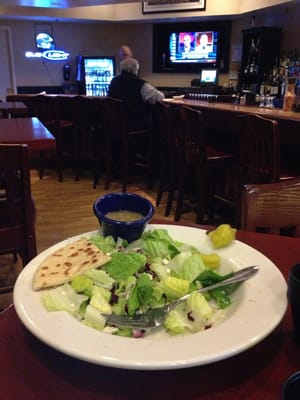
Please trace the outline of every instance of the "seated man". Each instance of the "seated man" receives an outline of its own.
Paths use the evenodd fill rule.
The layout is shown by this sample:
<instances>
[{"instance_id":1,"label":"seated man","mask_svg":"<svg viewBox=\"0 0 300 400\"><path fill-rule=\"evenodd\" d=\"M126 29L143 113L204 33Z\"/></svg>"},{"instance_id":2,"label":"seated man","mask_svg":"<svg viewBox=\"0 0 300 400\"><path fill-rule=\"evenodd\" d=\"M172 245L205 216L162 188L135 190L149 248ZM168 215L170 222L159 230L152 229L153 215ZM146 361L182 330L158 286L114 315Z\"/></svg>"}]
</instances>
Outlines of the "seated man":
<instances>
[{"instance_id":1,"label":"seated man","mask_svg":"<svg viewBox=\"0 0 300 400\"><path fill-rule=\"evenodd\" d=\"M108 92L108 96L124 101L127 118L127 123L130 130L146 129L150 127L151 123L152 109L150 106L160 101L164 98L164 94L152 86L144 80L138 77L139 65L138 61L133 58L125 58L120 64L120 74L112 79Z\"/></svg>"}]
</instances>

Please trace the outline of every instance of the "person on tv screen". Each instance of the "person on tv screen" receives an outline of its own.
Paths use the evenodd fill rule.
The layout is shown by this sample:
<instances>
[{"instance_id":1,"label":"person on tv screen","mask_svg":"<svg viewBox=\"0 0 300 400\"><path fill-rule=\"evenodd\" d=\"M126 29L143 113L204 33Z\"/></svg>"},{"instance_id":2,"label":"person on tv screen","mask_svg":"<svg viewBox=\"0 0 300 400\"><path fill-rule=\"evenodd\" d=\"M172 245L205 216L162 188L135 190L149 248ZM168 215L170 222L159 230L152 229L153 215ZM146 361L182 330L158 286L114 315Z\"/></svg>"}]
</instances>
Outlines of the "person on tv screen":
<instances>
[{"instance_id":1,"label":"person on tv screen","mask_svg":"<svg viewBox=\"0 0 300 400\"><path fill-rule=\"evenodd\" d=\"M207 33L198 33L196 39L196 47L195 51L198 53L196 54L202 58L209 58L209 53L212 52L212 46L210 42L209 44L209 37Z\"/></svg>"},{"instance_id":2,"label":"person on tv screen","mask_svg":"<svg viewBox=\"0 0 300 400\"><path fill-rule=\"evenodd\" d=\"M183 33L185 34L180 34L179 45L179 50L182 58L189 58L190 54L193 53L194 49L194 37L189 33Z\"/></svg>"},{"instance_id":3,"label":"person on tv screen","mask_svg":"<svg viewBox=\"0 0 300 400\"><path fill-rule=\"evenodd\" d=\"M113 78L109 86L108 96L122 100L124 101L127 120L129 130L146 129L151 126L152 108L151 106L160 101L164 98L164 94L160 91L138 76L139 68L139 64L137 60L133 58L125 58L120 64L120 74Z\"/></svg>"}]
</instances>

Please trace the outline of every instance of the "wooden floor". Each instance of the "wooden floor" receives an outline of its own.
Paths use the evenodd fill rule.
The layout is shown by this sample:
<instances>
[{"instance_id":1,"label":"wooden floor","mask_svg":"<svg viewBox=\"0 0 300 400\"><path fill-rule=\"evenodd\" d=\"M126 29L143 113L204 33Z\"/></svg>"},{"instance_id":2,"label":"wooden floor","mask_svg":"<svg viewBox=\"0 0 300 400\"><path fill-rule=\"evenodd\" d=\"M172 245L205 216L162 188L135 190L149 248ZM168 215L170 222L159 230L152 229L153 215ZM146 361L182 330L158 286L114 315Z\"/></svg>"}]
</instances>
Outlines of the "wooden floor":
<instances>
[{"instance_id":1,"label":"wooden floor","mask_svg":"<svg viewBox=\"0 0 300 400\"><path fill-rule=\"evenodd\" d=\"M54 244L69 237L82 233L99 229L98 221L93 213L92 207L94 202L97 198L105 193L121 191L121 185L117 182L113 182L108 190L104 190L103 180L100 181L96 189L93 189L91 173L87 170L85 174L79 181L75 181L73 171L65 171L63 182L59 183L57 177L56 170L46 170L42 180L39 179L36 169L31 171L31 175L32 193L35 201L37 214L36 229L37 247L39 253ZM12 286L21 268L21 262L13 263L12 255L0 256L0 293L3 286ZM128 191L141 194L146 197L155 205L156 194L155 187L151 190L147 189L146 185L142 182L133 185L129 185ZM167 201L164 196L160 206L156 207L155 216L161 218L172 221L174 217L173 213L169 218L164 217L165 201ZM12 302L12 293L0 294L0 308L4 308ZM195 222L195 214L192 212L183 214L182 221L191 222Z\"/></svg>"}]
</instances>

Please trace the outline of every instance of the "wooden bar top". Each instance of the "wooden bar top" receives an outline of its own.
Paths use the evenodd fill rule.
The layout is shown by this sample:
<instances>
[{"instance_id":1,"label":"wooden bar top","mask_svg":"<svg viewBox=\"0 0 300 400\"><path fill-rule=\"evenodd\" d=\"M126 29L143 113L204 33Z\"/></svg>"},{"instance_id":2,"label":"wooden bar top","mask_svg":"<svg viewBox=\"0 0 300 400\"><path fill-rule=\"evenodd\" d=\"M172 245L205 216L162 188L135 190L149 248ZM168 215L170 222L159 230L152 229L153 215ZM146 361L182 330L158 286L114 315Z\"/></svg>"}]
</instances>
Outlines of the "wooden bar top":
<instances>
[{"instance_id":1,"label":"wooden bar top","mask_svg":"<svg viewBox=\"0 0 300 400\"><path fill-rule=\"evenodd\" d=\"M294 111L288 112L284 111L278 108L272 108L262 107L247 105L243 105L230 103L212 102L200 100L186 99L185 98L180 100L170 99L166 99L163 101L178 104L182 104L193 107L196 107L200 109L206 109L220 111L225 111L231 113L238 114L253 113L258 114L264 117L278 120L281 119L288 120L292 120L300 122L300 113L292 112Z\"/></svg>"}]
</instances>

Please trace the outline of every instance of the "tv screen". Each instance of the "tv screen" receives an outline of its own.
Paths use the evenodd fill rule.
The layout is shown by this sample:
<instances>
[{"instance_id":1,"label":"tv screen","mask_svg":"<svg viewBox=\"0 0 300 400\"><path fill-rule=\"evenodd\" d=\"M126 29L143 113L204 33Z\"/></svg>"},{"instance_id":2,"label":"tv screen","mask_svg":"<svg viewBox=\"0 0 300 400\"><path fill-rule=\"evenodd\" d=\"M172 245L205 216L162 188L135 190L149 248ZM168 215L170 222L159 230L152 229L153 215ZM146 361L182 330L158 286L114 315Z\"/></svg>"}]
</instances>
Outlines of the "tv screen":
<instances>
[{"instance_id":1,"label":"tv screen","mask_svg":"<svg viewBox=\"0 0 300 400\"><path fill-rule=\"evenodd\" d=\"M199 31L197 32L171 32L169 38L169 45L170 63L190 63L213 64L217 64L218 40L218 31Z\"/></svg>"},{"instance_id":2,"label":"tv screen","mask_svg":"<svg viewBox=\"0 0 300 400\"><path fill-rule=\"evenodd\" d=\"M229 59L231 32L231 21L200 21L198 22L189 22L158 24L153 24L153 72L181 72L185 73L192 72L199 72L204 68L216 68L221 72L227 72L229 67Z\"/></svg>"},{"instance_id":3,"label":"tv screen","mask_svg":"<svg viewBox=\"0 0 300 400\"><path fill-rule=\"evenodd\" d=\"M215 85L219 82L217 82L218 77L218 73L217 69L202 69L200 75L200 84L206 84Z\"/></svg>"}]
</instances>

